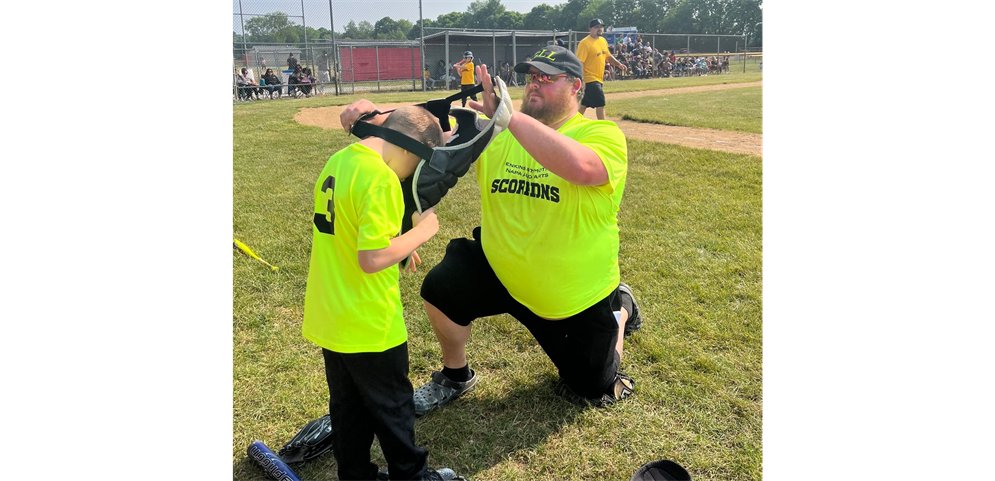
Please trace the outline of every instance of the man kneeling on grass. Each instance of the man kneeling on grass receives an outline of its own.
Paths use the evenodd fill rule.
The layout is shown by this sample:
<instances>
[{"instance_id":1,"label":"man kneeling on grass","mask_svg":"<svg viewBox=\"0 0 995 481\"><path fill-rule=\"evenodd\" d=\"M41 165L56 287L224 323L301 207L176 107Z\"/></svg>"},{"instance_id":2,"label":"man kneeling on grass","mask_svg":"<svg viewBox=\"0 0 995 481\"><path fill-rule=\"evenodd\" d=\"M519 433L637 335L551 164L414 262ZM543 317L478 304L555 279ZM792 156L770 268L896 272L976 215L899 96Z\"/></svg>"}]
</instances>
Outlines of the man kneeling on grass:
<instances>
[{"instance_id":1,"label":"man kneeling on grass","mask_svg":"<svg viewBox=\"0 0 995 481\"><path fill-rule=\"evenodd\" d=\"M474 229L473 239L452 239L443 260L426 275L421 291L429 319L443 350L443 370L433 372L431 381L414 391L416 415L425 415L475 388L479 377L469 368L465 350L473 319L507 313L526 326L560 372L555 392L572 401L606 407L632 393L634 380L618 371L624 335L641 327L641 318L630 287L620 281L618 258L619 242L617 216L627 175L627 150L624 135L613 122L587 119L578 113L578 100L583 94L583 65L571 51L552 45L536 53L533 60L515 65L515 72L527 74L522 108L513 114L507 129L492 141L477 160L476 173L481 195L481 227ZM492 118L499 104L485 66L476 71L484 87L483 103L471 102L469 106ZM346 129L361 115L377 109L370 101L362 100L350 104L340 117Z\"/></svg>"}]
</instances>

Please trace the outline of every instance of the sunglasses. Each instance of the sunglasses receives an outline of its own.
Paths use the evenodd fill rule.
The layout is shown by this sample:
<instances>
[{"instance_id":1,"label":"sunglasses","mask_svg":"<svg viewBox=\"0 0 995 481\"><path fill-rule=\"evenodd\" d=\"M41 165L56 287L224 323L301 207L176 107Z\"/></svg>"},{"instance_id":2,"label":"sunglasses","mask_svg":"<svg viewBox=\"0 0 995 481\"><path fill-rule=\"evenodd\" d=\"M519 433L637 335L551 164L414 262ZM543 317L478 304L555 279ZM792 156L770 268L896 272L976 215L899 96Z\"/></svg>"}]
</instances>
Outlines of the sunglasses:
<instances>
[{"instance_id":1,"label":"sunglasses","mask_svg":"<svg viewBox=\"0 0 995 481\"><path fill-rule=\"evenodd\" d=\"M542 73L529 73L525 75L526 83L531 83L535 81L541 84L546 84L555 82L555 79L561 77L566 77L566 74L550 75Z\"/></svg>"}]
</instances>

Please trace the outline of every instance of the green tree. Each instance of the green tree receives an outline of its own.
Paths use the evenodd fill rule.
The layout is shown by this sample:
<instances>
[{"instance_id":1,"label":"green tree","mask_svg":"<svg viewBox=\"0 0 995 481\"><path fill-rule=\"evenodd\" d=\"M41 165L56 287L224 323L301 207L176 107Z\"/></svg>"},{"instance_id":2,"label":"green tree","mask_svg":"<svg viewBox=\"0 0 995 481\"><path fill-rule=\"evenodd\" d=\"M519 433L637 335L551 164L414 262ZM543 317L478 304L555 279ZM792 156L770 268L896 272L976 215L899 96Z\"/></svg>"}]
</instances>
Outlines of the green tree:
<instances>
[{"instance_id":1,"label":"green tree","mask_svg":"<svg viewBox=\"0 0 995 481\"><path fill-rule=\"evenodd\" d=\"M591 18L583 19L581 15L590 2L590 0L568 0L568 3L562 4L553 27L558 30L571 30L588 31Z\"/></svg>"},{"instance_id":2,"label":"green tree","mask_svg":"<svg viewBox=\"0 0 995 481\"><path fill-rule=\"evenodd\" d=\"M391 36L398 28L397 22L389 17L383 17L374 24L374 38L381 39L391 38Z\"/></svg>"},{"instance_id":3,"label":"green tree","mask_svg":"<svg viewBox=\"0 0 995 481\"><path fill-rule=\"evenodd\" d=\"M490 29L494 29L499 28L498 23L501 17L507 10L500 0L478 0L472 2L467 9L464 20L467 28Z\"/></svg>"},{"instance_id":4,"label":"green tree","mask_svg":"<svg viewBox=\"0 0 995 481\"><path fill-rule=\"evenodd\" d=\"M596 18L600 18L608 25L613 25L628 26L629 24L613 20L613 10L614 6L612 0L591 0L585 8L578 14L578 21L581 26L578 30L585 32L589 31L590 21Z\"/></svg>"},{"instance_id":5,"label":"green tree","mask_svg":"<svg viewBox=\"0 0 995 481\"><path fill-rule=\"evenodd\" d=\"M401 39L406 38L409 31L413 28L415 24L408 20L404 19L398 19L397 22L398 29L401 33Z\"/></svg>"},{"instance_id":6,"label":"green tree","mask_svg":"<svg viewBox=\"0 0 995 481\"><path fill-rule=\"evenodd\" d=\"M422 33L422 29L419 24L415 23L411 28L407 34L407 39L412 40L420 38ZM429 19L423 19L424 22L425 32L424 32L426 36L436 32L428 28L437 26L433 20Z\"/></svg>"},{"instance_id":7,"label":"green tree","mask_svg":"<svg viewBox=\"0 0 995 481\"><path fill-rule=\"evenodd\" d=\"M257 41L263 42L272 39L276 33L294 25L285 13L277 11L260 16L252 17L245 21L245 30L248 34L257 39Z\"/></svg>"},{"instance_id":8,"label":"green tree","mask_svg":"<svg viewBox=\"0 0 995 481\"><path fill-rule=\"evenodd\" d=\"M530 12L524 15L523 22L523 28L529 30L553 30L559 15L559 6L554 7L544 3L532 8Z\"/></svg>"},{"instance_id":9,"label":"green tree","mask_svg":"<svg viewBox=\"0 0 995 481\"><path fill-rule=\"evenodd\" d=\"M350 20L345 26L345 30L342 35L342 39L351 39L355 40L360 39L372 39L374 34L374 26L367 21L362 21L357 25L354 21Z\"/></svg>"},{"instance_id":10,"label":"green tree","mask_svg":"<svg viewBox=\"0 0 995 481\"><path fill-rule=\"evenodd\" d=\"M463 12L453 12L441 15L437 17L435 26L441 28L464 28L466 25Z\"/></svg>"},{"instance_id":11,"label":"green tree","mask_svg":"<svg viewBox=\"0 0 995 481\"><path fill-rule=\"evenodd\" d=\"M695 19L696 13L693 6L686 1L683 1L668 10L660 26L660 33L688 34L701 33L696 30Z\"/></svg>"},{"instance_id":12,"label":"green tree","mask_svg":"<svg viewBox=\"0 0 995 481\"><path fill-rule=\"evenodd\" d=\"M519 30L523 28L524 24L524 15L515 11L505 11L499 18L497 24L499 29Z\"/></svg>"}]
</instances>

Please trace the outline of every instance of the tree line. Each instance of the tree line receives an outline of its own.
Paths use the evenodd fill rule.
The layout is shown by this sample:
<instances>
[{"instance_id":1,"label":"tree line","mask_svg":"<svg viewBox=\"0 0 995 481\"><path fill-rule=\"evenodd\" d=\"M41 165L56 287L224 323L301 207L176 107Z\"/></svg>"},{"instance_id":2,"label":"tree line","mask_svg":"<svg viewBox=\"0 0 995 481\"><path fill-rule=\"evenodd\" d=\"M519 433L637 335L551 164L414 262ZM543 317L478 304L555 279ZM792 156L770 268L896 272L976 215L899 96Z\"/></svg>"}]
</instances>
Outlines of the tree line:
<instances>
[{"instance_id":1,"label":"tree line","mask_svg":"<svg viewBox=\"0 0 995 481\"><path fill-rule=\"evenodd\" d=\"M523 30L587 31L590 19L601 18L608 26L635 27L641 32L652 33L686 34L747 35L749 47L762 47L762 0L571 0L555 6L541 4L524 14L506 9L500 0L478 0L471 3L465 12L452 12L440 15L435 19L424 19L424 27ZM317 29L299 26L281 11L246 19L244 41L250 43L303 43L306 35L307 40L331 39L333 32L323 27ZM334 32L334 39L349 40L375 39L382 40L415 40L421 36L421 29L417 22L385 16L373 24L367 21L348 21L343 32ZM243 35L233 32L233 40L238 43L243 42ZM426 30L426 35L434 31Z\"/></svg>"}]
</instances>

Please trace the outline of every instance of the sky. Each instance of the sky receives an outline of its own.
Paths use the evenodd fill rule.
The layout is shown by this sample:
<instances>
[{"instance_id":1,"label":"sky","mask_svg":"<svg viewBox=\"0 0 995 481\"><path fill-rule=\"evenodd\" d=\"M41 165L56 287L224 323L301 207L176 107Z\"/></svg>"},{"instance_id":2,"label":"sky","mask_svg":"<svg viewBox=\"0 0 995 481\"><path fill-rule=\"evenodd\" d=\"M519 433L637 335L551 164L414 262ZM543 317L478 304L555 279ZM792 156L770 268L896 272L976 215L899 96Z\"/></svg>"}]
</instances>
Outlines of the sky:
<instances>
[{"instance_id":1,"label":"sky","mask_svg":"<svg viewBox=\"0 0 995 481\"><path fill-rule=\"evenodd\" d=\"M414 23L419 17L419 0L331 0L336 31L341 32L345 30L345 26L351 19L358 23L365 20L372 24L384 17L388 16L395 20L406 19ZM305 24L314 28L329 27L328 0L241 0L233 0L233 31L241 34L241 24L238 14L241 5L242 17L246 20L252 18L249 14L264 14L276 11L284 11L294 22L299 24L303 5ZM440 15L456 11L465 12L473 0L421 0L423 18L434 20ZM566 0L501 0L507 10L526 14L535 6L545 3L552 6L562 4Z\"/></svg>"}]
</instances>

